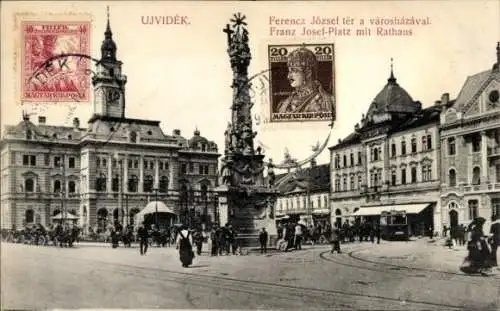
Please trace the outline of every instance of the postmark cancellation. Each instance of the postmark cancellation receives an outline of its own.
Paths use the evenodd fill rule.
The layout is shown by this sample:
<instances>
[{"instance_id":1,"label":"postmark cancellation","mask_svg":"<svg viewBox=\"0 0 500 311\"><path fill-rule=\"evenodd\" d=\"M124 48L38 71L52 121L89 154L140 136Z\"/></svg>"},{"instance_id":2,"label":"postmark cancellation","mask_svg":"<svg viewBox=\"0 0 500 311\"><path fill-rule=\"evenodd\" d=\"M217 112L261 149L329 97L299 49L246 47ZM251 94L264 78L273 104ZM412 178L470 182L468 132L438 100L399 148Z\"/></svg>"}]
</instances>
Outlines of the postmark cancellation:
<instances>
[{"instance_id":1,"label":"postmark cancellation","mask_svg":"<svg viewBox=\"0 0 500 311\"><path fill-rule=\"evenodd\" d=\"M334 44L291 44L289 45L268 45L268 57L270 72L270 122L318 121L335 121L335 57Z\"/></svg>"},{"instance_id":2,"label":"postmark cancellation","mask_svg":"<svg viewBox=\"0 0 500 311\"><path fill-rule=\"evenodd\" d=\"M90 45L91 21L59 21L23 20L21 26L21 101L30 102L71 102L75 100L88 102L90 97L90 80L88 72L91 62L85 58L80 58L75 62L59 55L90 55Z\"/></svg>"}]
</instances>

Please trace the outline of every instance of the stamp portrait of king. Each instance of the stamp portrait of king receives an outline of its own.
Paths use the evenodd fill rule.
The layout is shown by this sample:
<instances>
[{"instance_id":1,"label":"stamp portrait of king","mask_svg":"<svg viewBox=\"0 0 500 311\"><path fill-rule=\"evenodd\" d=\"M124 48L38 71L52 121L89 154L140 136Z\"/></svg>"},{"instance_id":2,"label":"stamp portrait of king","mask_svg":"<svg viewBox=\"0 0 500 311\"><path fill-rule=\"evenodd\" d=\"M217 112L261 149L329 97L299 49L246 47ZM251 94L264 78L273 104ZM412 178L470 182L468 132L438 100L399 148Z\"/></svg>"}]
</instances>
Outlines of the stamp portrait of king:
<instances>
[{"instance_id":1,"label":"stamp portrait of king","mask_svg":"<svg viewBox=\"0 0 500 311\"><path fill-rule=\"evenodd\" d=\"M295 46L286 45L269 47L269 60L271 71L270 87L271 95L271 121L281 122L306 121L333 121L335 116L334 75L334 55L333 44L304 45L304 44Z\"/></svg>"}]
</instances>

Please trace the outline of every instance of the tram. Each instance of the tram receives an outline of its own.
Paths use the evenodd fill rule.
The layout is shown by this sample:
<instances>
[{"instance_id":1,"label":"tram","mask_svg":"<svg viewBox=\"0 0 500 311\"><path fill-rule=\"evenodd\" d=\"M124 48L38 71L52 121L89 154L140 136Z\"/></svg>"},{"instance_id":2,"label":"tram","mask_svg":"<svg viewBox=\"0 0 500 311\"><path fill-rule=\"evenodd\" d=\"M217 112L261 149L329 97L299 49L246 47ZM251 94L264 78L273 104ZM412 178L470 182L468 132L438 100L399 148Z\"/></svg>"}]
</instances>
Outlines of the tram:
<instances>
[{"instance_id":1,"label":"tram","mask_svg":"<svg viewBox=\"0 0 500 311\"><path fill-rule=\"evenodd\" d=\"M382 211L380 218L380 222L381 238L388 240L409 240L410 232L407 215L405 211L397 211L393 210L391 211Z\"/></svg>"}]
</instances>

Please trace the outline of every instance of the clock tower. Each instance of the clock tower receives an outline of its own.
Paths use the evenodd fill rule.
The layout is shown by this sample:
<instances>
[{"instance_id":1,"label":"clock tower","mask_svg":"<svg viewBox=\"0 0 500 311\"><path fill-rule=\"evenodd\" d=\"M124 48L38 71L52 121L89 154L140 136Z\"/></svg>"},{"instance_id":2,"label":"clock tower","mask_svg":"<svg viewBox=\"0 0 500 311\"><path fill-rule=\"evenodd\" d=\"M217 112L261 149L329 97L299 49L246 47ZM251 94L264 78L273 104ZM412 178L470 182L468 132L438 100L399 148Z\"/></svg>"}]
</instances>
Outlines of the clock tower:
<instances>
[{"instance_id":1,"label":"clock tower","mask_svg":"<svg viewBox=\"0 0 500 311\"><path fill-rule=\"evenodd\" d=\"M96 73L91 80L94 87L94 114L105 116L120 118L125 118L125 85L127 81L127 77L121 73L122 62L116 59L116 52L117 48L112 36L109 17L109 9L108 7L107 18L107 24L105 34L105 38L102 43L101 48L101 58L96 67Z\"/></svg>"}]
</instances>

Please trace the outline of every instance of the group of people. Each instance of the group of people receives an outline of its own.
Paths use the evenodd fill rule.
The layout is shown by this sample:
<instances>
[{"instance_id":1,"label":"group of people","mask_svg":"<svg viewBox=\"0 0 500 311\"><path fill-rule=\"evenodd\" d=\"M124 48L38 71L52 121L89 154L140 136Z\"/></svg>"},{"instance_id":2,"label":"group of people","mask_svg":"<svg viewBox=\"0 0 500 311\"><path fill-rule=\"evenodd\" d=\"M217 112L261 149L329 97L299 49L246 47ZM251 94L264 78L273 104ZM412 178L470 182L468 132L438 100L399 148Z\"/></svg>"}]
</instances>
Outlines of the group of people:
<instances>
[{"instance_id":1,"label":"group of people","mask_svg":"<svg viewBox=\"0 0 500 311\"><path fill-rule=\"evenodd\" d=\"M500 244L500 215L497 215L492 218L489 235L485 235L483 228L486 221L483 217L479 217L473 220L469 226L467 227L468 239L467 245L468 253L461 268L463 272L474 273L478 272L483 274L489 271L494 267L498 267L497 254L498 247Z\"/></svg>"},{"instance_id":2,"label":"group of people","mask_svg":"<svg viewBox=\"0 0 500 311\"><path fill-rule=\"evenodd\" d=\"M55 246L64 247L72 247L74 243L79 241L81 231L79 227L73 224L64 225L60 223L55 223L46 228L41 224L26 225L22 230L13 230L2 234L2 240L9 242L28 244L46 246L50 243Z\"/></svg>"},{"instance_id":3,"label":"group of people","mask_svg":"<svg viewBox=\"0 0 500 311\"><path fill-rule=\"evenodd\" d=\"M203 231L201 227L194 229L190 229L186 224L176 228L173 233L175 244L179 252L180 259L183 267L187 267L192 264L195 254L192 247L195 247L197 256L202 254L203 243L209 243L210 247L210 256L216 256L225 254L227 255L231 254L236 255L238 247L236 231L231 224L227 224L224 226L220 226L214 225L211 229L209 234ZM140 255L146 255L148 250L149 243L152 232L146 228L144 224L142 224L138 227L137 236L139 242Z\"/></svg>"}]
</instances>

